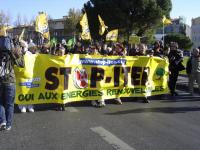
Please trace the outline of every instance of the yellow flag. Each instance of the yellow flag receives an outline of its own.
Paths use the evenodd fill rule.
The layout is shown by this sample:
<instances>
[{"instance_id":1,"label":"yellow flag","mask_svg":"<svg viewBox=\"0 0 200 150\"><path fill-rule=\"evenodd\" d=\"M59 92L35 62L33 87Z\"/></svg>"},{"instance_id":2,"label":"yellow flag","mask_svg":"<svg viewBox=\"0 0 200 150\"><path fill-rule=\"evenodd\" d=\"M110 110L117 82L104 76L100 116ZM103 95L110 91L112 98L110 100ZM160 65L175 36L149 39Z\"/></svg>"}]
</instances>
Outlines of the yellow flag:
<instances>
[{"instance_id":1,"label":"yellow flag","mask_svg":"<svg viewBox=\"0 0 200 150\"><path fill-rule=\"evenodd\" d=\"M106 41L112 41L116 42L118 37L118 29L114 29L116 30L113 30L109 32L108 33L106 36Z\"/></svg>"},{"instance_id":2,"label":"yellow flag","mask_svg":"<svg viewBox=\"0 0 200 150\"><path fill-rule=\"evenodd\" d=\"M12 30L14 28L11 26L0 26L0 36L7 36L7 32L8 30Z\"/></svg>"},{"instance_id":3,"label":"yellow flag","mask_svg":"<svg viewBox=\"0 0 200 150\"><path fill-rule=\"evenodd\" d=\"M173 23L172 22L171 20L166 18L166 16L163 16L163 17L162 21L164 25L168 25Z\"/></svg>"},{"instance_id":4,"label":"yellow flag","mask_svg":"<svg viewBox=\"0 0 200 150\"><path fill-rule=\"evenodd\" d=\"M99 23L100 21L99 34L102 35L103 35L107 27L104 22L100 16L101 15L98 15Z\"/></svg>"},{"instance_id":5,"label":"yellow flag","mask_svg":"<svg viewBox=\"0 0 200 150\"><path fill-rule=\"evenodd\" d=\"M19 40L23 40L24 36L25 29L24 27L19 37Z\"/></svg>"},{"instance_id":6,"label":"yellow flag","mask_svg":"<svg viewBox=\"0 0 200 150\"><path fill-rule=\"evenodd\" d=\"M49 40L50 40L50 36L49 32L48 21L47 17L45 13L41 13L37 16L36 20L36 24L35 28L36 32L40 32L43 36L45 38Z\"/></svg>"},{"instance_id":7,"label":"yellow flag","mask_svg":"<svg viewBox=\"0 0 200 150\"><path fill-rule=\"evenodd\" d=\"M7 36L7 32L5 31L7 31L7 27L6 26L2 26L1 28L0 26L0 36Z\"/></svg>"},{"instance_id":8,"label":"yellow flag","mask_svg":"<svg viewBox=\"0 0 200 150\"><path fill-rule=\"evenodd\" d=\"M82 25L82 29L81 38L84 40L91 40L91 37L89 27L87 16L87 14L85 13L82 18L80 22L81 27Z\"/></svg>"}]
</instances>

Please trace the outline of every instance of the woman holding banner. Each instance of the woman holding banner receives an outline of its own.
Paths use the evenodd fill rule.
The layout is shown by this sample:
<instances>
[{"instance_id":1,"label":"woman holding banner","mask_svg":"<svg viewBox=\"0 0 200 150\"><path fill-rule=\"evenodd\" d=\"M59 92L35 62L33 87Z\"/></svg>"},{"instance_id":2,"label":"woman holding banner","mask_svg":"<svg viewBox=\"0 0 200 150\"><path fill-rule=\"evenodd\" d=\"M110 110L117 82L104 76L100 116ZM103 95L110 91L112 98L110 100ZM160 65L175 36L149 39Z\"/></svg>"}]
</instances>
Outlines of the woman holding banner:
<instances>
[{"instance_id":1,"label":"woman holding banner","mask_svg":"<svg viewBox=\"0 0 200 150\"><path fill-rule=\"evenodd\" d=\"M139 44L138 46L138 50L136 54L136 56L145 56L146 54L147 46L144 44ZM144 103L148 103L151 101L149 101L147 96L145 96L143 101ZM147 74L145 75L148 76L149 71L147 69L143 71Z\"/></svg>"},{"instance_id":2,"label":"woman holding banner","mask_svg":"<svg viewBox=\"0 0 200 150\"><path fill-rule=\"evenodd\" d=\"M28 55L32 55L32 52L29 50L32 49L33 46L34 46L36 45L32 45L30 47L30 43L28 46L28 43L23 40L20 41L20 46L22 47L22 51L23 55L27 54ZM21 113L26 113L27 109L28 109L29 112L34 112L34 106L32 105L18 105L19 109L20 109Z\"/></svg>"}]
</instances>

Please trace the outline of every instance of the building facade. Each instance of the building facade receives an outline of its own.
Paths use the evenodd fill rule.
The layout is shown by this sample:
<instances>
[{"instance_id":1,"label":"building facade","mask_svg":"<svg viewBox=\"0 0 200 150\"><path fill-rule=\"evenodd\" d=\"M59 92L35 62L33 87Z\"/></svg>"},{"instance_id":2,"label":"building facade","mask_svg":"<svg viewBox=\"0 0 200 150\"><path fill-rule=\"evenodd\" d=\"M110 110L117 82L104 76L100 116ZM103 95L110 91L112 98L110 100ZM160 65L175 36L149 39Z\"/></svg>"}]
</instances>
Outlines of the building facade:
<instances>
[{"instance_id":1,"label":"building facade","mask_svg":"<svg viewBox=\"0 0 200 150\"><path fill-rule=\"evenodd\" d=\"M54 37L60 41L64 38L65 39L66 37L64 33L65 23L65 19L64 17L61 19L55 19L49 20L48 25L49 23L49 28L51 37Z\"/></svg>"},{"instance_id":2,"label":"building facade","mask_svg":"<svg viewBox=\"0 0 200 150\"><path fill-rule=\"evenodd\" d=\"M74 34L67 35L66 36L64 32L65 26L66 16L62 17L64 18L58 19L51 19L48 21L50 34L51 38L55 38L59 41L61 41L63 39L67 39L73 35ZM25 28L24 39L28 41L31 39L36 43L38 44L41 37L41 35L35 31L35 26L33 25L26 26L22 25L22 26L15 27L8 31L8 35L12 38L16 37L14 36L19 36L22 32Z\"/></svg>"},{"instance_id":3,"label":"building facade","mask_svg":"<svg viewBox=\"0 0 200 150\"><path fill-rule=\"evenodd\" d=\"M200 45L200 17L199 17L192 19L192 24L191 28L192 32L192 37L193 47L196 48L194 47L199 47Z\"/></svg>"},{"instance_id":4,"label":"building facade","mask_svg":"<svg viewBox=\"0 0 200 150\"><path fill-rule=\"evenodd\" d=\"M22 25L22 26L11 28L13 29L8 30L8 34L11 38L15 38L16 36L20 36L21 32L22 34L23 29L25 29L23 39L28 40L32 39L32 41L33 39L35 43L38 38L38 34L39 33L35 32L35 27L33 26L26 26Z\"/></svg>"}]
</instances>

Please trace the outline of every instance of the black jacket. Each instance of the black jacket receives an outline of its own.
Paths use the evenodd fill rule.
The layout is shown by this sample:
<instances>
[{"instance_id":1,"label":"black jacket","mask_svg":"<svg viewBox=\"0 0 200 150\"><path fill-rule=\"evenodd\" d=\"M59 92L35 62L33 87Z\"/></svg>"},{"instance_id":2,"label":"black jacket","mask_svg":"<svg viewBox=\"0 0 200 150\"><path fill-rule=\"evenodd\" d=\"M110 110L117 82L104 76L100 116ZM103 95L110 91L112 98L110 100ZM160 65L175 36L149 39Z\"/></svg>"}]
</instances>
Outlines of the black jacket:
<instances>
[{"instance_id":1,"label":"black jacket","mask_svg":"<svg viewBox=\"0 0 200 150\"><path fill-rule=\"evenodd\" d=\"M180 50L171 50L168 56L169 62L169 70L172 71L180 71L180 66L182 66L183 56L183 52Z\"/></svg>"}]
</instances>

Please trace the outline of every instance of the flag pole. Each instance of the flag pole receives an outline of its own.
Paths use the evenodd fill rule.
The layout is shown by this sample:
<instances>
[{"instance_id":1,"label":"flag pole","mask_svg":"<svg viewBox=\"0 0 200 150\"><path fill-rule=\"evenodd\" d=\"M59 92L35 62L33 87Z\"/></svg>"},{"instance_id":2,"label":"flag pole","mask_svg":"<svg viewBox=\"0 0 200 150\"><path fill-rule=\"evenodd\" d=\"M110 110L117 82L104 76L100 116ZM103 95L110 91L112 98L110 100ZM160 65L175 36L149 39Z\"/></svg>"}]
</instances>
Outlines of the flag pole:
<instances>
[{"instance_id":1,"label":"flag pole","mask_svg":"<svg viewBox=\"0 0 200 150\"><path fill-rule=\"evenodd\" d=\"M165 45L164 46L165 42L165 36L164 38L165 34L164 27L164 22L163 24L163 48Z\"/></svg>"}]
</instances>

